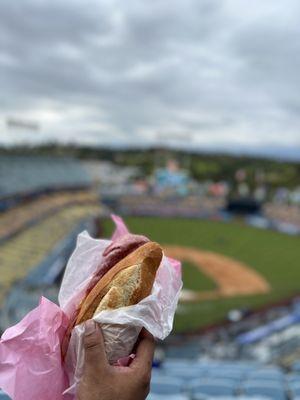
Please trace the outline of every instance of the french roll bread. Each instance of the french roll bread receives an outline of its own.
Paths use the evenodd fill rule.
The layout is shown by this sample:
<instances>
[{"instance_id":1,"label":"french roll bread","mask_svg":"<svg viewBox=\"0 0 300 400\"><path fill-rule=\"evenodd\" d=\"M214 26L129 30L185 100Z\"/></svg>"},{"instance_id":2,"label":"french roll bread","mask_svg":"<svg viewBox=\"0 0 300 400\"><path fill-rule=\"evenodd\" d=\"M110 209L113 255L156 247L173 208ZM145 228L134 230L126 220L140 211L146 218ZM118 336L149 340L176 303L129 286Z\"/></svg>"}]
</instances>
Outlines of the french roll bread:
<instances>
[{"instance_id":1,"label":"french roll bread","mask_svg":"<svg viewBox=\"0 0 300 400\"><path fill-rule=\"evenodd\" d=\"M82 302L80 308L75 324L75 326L91 318L100 311L119 308L136 304L151 293L156 273L162 258L162 249L156 242L147 242L129 254L115 265L100 279Z\"/></svg>"}]
</instances>

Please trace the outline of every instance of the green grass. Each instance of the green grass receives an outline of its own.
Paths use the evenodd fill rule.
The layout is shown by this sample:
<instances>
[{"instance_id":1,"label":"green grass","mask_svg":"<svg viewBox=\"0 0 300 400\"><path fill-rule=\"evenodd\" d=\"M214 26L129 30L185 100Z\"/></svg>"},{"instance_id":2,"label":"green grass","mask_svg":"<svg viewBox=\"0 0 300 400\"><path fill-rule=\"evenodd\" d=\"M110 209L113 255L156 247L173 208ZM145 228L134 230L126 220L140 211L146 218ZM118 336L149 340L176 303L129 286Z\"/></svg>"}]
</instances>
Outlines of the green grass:
<instances>
[{"instance_id":1,"label":"green grass","mask_svg":"<svg viewBox=\"0 0 300 400\"><path fill-rule=\"evenodd\" d=\"M200 271L199 268L192 264L187 262L183 262L182 267L183 278L184 286L186 289L198 291L203 291L212 290L216 288L216 285L213 280L212 280Z\"/></svg>"},{"instance_id":2,"label":"green grass","mask_svg":"<svg viewBox=\"0 0 300 400\"><path fill-rule=\"evenodd\" d=\"M208 250L223 254L241 261L253 268L263 275L271 285L272 289L270 293L263 295L256 295L206 301L199 303L180 306L175 319L175 331L185 331L216 322L224 318L230 309L238 307L245 307L254 308L264 304L279 300L300 292L300 238L288 236L280 233L253 228L237 222L228 223L190 219L160 218L151 217L151 218L130 217L125 220L132 232L146 235L162 244L176 244ZM206 290L212 288L213 283L193 267L189 265L184 273L184 287L191 289ZM108 237L114 228L110 220L104 222L104 232Z\"/></svg>"}]
</instances>

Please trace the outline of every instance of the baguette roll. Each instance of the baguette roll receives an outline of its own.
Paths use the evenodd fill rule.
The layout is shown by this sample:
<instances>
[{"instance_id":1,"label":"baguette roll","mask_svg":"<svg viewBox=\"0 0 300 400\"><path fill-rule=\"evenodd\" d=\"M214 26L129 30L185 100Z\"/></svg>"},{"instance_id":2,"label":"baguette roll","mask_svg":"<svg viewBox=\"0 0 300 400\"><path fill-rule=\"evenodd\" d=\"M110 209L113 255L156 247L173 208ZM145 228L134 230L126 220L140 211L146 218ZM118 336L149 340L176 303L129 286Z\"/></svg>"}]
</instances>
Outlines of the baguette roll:
<instances>
[{"instance_id":1,"label":"baguette roll","mask_svg":"<svg viewBox=\"0 0 300 400\"><path fill-rule=\"evenodd\" d=\"M162 260L162 249L156 242L148 242L143 245L132 252L110 269L98 282L83 301L81 305L80 310L75 323L77 325L91 318L100 311L120 308L136 304L151 293L157 270Z\"/></svg>"}]
</instances>

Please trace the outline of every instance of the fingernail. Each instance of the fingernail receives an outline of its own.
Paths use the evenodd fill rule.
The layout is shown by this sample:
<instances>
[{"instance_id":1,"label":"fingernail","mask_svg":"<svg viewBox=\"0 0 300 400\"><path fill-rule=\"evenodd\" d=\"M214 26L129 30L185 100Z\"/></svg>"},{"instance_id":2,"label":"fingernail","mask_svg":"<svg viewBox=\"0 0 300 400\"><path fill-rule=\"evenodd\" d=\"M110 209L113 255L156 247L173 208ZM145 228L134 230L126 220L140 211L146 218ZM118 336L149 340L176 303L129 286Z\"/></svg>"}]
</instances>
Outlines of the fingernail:
<instances>
[{"instance_id":1,"label":"fingernail","mask_svg":"<svg viewBox=\"0 0 300 400\"><path fill-rule=\"evenodd\" d=\"M96 328L96 325L94 321L93 320L89 320L85 322L85 335L89 335L95 332Z\"/></svg>"}]
</instances>

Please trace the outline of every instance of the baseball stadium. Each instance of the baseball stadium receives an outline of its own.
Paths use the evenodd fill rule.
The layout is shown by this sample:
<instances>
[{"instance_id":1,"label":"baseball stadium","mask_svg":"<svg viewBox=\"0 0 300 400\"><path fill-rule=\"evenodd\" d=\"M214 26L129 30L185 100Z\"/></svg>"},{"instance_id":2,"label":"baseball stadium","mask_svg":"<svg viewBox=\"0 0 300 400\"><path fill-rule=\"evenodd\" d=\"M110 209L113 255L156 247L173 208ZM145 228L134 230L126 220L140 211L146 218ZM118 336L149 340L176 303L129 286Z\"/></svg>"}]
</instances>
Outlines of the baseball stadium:
<instances>
[{"instance_id":1,"label":"baseball stadium","mask_svg":"<svg viewBox=\"0 0 300 400\"><path fill-rule=\"evenodd\" d=\"M235 200L230 203L227 190L215 190L215 183L203 190L192 185L187 171L180 169L172 159L164 169L156 169L141 186L140 175L131 168L101 161L82 160L75 157L2 155L0 159L1 183L1 246L0 326L2 331L17 323L31 310L36 307L41 295L56 303L65 267L76 245L77 235L86 229L93 238L111 238L115 227L111 217L112 213L121 215L132 233L141 234L161 244L165 255L181 261L183 285L175 317L172 335L159 344L153 374L150 399L192 399L240 394L261 395L276 399L298 389L293 384L293 378L298 372L300 356L300 321L299 256L300 228L296 205L280 207L280 213L269 199L257 204L258 210L249 202ZM283 382L280 387L264 386L259 390L241 383L241 377L246 376L255 381L257 367L264 380L279 379ZM295 214L291 220L282 212L287 207ZM205 376L201 381L192 370Z\"/></svg>"},{"instance_id":2,"label":"baseball stadium","mask_svg":"<svg viewBox=\"0 0 300 400\"><path fill-rule=\"evenodd\" d=\"M75 0L0 0L0 400L300 400L300 22L300 2L296 0L175 0L169 1Z\"/></svg>"}]
</instances>

